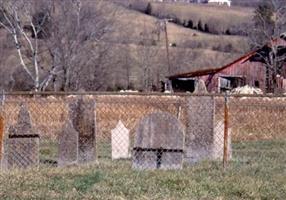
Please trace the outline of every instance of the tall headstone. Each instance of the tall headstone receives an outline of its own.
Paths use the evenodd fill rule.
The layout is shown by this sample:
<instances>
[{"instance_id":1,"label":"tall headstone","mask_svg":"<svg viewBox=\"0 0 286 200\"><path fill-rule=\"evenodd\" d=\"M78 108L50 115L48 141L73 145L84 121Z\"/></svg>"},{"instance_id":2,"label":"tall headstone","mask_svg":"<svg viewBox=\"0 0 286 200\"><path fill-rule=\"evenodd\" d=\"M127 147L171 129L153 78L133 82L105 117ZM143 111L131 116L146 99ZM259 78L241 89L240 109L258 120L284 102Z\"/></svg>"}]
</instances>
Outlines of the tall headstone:
<instances>
[{"instance_id":1,"label":"tall headstone","mask_svg":"<svg viewBox=\"0 0 286 200\"><path fill-rule=\"evenodd\" d=\"M125 159L130 157L129 150L130 144L130 140L129 131L124 125L122 122L123 121L119 121L115 129L111 130L111 134L112 152L112 159Z\"/></svg>"},{"instance_id":2,"label":"tall headstone","mask_svg":"<svg viewBox=\"0 0 286 200\"><path fill-rule=\"evenodd\" d=\"M75 145L74 148L76 148L78 152L77 155L78 156L77 161L79 163L87 163L95 161L96 157L95 140L96 131L95 122L95 103L93 99L81 97L82 98L77 98L69 104L69 119L71 124L65 126L70 130L72 139L71 138L71 143ZM77 144L73 141L76 136L77 138ZM68 131L64 131L64 134L68 134Z\"/></svg>"},{"instance_id":3,"label":"tall headstone","mask_svg":"<svg viewBox=\"0 0 286 200\"><path fill-rule=\"evenodd\" d=\"M95 108L95 101L92 99L85 98L81 98L77 100L76 105L77 115L72 115L75 117L73 118L72 119L73 125L75 129L79 134L79 163L86 163L90 162L95 161L96 157L95 141L96 137Z\"/></svg>"},{"instance_id":4,"label":"tall headstone","mask_svg":"<svg viewBox=\"0 0 286 200\"><path fill-rule=\"evenodd\" d=\"M139 123L136 132L135 142L133 150L133 168L138 169L182 169L183 156L184 134L184 128L178 120L177 118L170 114L165 112L158 112L150 114L142 119Z\"/></svg>"},{"instance_id":5,"label":"tall headstone","mask_svg":"<svg viewBox=\"0 0 286 200\"><path fill-rule=\"evenodd\" d=\"M187 129L185 141L185 145L186 151L185 156L187 163L195 163L204 160L211 160L222 159L223 153L223 149L224 141L223 143L224 134L223 127L221 127L221 124L215 124L215 105L214 98L210 96L193 96L188 98L187 122Z\"/></svg>"},{"instance_id":6,"label":"tall headstone","mask_svg":"<svg viewBox=\"0 0 286 200\"><path fill-rule=\"evenodd\" d=\"M58 152L59 152L58 156L58 166L62 167L65 166L73 165L78 163L78 133L74 128L70 120L68 120L65 124L63 129L59 136L59 140L58 138L59 143Z\"/></svg>"},{"instance_id":7,"label":"tall headstone","mask_svg":"<svg viewBox=\"0 0 286 200\"><path fill-rule=\"evenodd\" d=\"M19 112L17 124L13 126L8 129L8 138L6 139L5 152L6 168L10 169L11 168L25 168L39 165L39 136L32 127L32 123L30 118L30 114L28 110L25 105L21 105L20 111Z\"/></svg>"},{"instance_id":8,"label":"tall headstone","mask_svg":"<svg viewBox=\"0 0 286 200\"><path fill-rule=\"evenodd\" d=\"M186 137L186 144L185 142L186 149L186 162L194 163L202 160L206 160L211 158L213 141L214 131L214 101L212 97L205 96L201 96L197 97L188 97L188 104L187 117L188 123Z\"/></svg>"}]
</instances>

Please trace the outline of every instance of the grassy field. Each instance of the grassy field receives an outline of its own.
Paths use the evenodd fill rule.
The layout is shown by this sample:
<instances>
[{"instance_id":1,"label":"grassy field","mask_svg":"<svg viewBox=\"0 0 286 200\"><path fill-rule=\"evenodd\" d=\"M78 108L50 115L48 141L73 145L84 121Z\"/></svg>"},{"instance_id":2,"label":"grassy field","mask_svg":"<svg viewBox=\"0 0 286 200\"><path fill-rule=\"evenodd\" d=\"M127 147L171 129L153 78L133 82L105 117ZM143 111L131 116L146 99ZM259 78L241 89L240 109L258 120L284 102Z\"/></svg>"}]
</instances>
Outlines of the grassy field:
<instances>
[{"instance_id":1,"label":"grassy field","mask_svg":"<svg viewBox=\"0 0 286 200\"><path fill-rule=\"evenodd\" d=\"M164 33L161 29L161 36L158 42L157 39L158 23L159 19L155 17L146 15L139 12L123 8L121 8L120 12L116 15L114 31L106 36L109 40L118 42L123 41L126 43L137 44L144 38L144 34L148 33L148 39L153 37L156 41L156 46L160 46L165 47L165 40ZM248 47L248 42L246 37L239 36L217 35L205 33L195 30L182 27L177 25L173 23L168 23L168 34L170 43L176 43L177 47L190 48L213 49L219 45L223 46L232 45L234 49L232 49L227 52L244 52ZM161 9L161 5L165 9L170 8L171 10L173 4L154 4L154 13L158 5L158 9ZM209 11L208 7L198 6L200 7L195 6L194 9L200 11L200 9L206 9L205 13L214 12L218 8L214 8ZM234 15L235 20L241 19L235 15L249 16L241 11L237 11ZM187 9L188 7L193 8L192 6L188 6L182 5L182 12L192 12ZM231 22L240 26L240 22L232 21ZM248 19L242 19L248 22L250 19L246 17ZM167 11L161 12L168 14L168 10ZM214 26L218 26L216 21ZM195 15L200 18L199 14ZM224 25L227 27L229 25ZM226 18L220 17L224 19Z\"/></svg>"},{"instance_id":2,"label":"grassy field","mask_svg":"<svg viewBox=\"0 0 286 200\"><path fill-rule=\"evenodd\" d=\"M285 143L272 141L265 142L254 142L234 144L234 154L233 161L229 163L228 167L224 172L221 162L205 162L192 166L186 166L180 171L138 171L132 170L131 165L129 161L112 161L105 159L100 159L98 164L87 166L63 168L51 168L31 169L24 172L18 171L5 172L0 174L0 199L120 199L118 200L126 199L284 199L286 193L285 164L286 166L285 147ZM261 154L265 150L269 152L273 154ZM244 152L250 152L254 152L246 155Z\"/></svg>"},{"instance_id":3,"label":"grassy field","mask_svg":"<svg viewBox=\"0 0 286 200\"><path fill-rule=\"evenodd\" d=\"M152 3L152 10L151 14L156 16L168 18L172 18L181 24L189 26L191 21L191 28L200 29L213 33L218 34L228 33L233 34L237 34L242 33L245 29L245 25L250 23L252 19L253 13L253 9L244 7L232 7L222 6L203 4L175 3ZM209 27L205 30L205 25ZM199 23L201 23L201 28L199 27Z\"/></svg>"},{"instance_id":4,"label":"grassy field","mask_svg":"<svg viewBox=\"0 0 286 200\"><path fill-rule=\"evenodd\" d=\"M111 161L110 130L114 128L119 119L134 133L135 126L141 117L157 110L162 110L178 115L177 107L183 99L173 96L168 97L148 96L104 96L96 96L97 102L98 137L97 146L97 154L98 162L89 166L73 166L65 168L56 168L58 149L56 134L67 116L66 105L69 98L57 99L51 97L43 99L26 99L31 115L32 121L41 129L42 139L40 147L40 156L41 164L39 169L32 169L25 171L0 172L0 199L284 199L286 191L285 167L286 161L285 120L285 98L243 98L230 100L230 117L231 121L233 146L232 153L232 159L226 171L222 170L222 162L205 162L192 166L185 165L182 171L136 171L132 169L130 160L120 161ZM5 103L7 122L12 124L16 122L19 101L15 98L11 99ZM222 98L217 107L216 117L223 116ZM182 113L182 123L184 123L184 114ZM24 101L23 97L19 100Z\"/></svg>"}]
</instances>

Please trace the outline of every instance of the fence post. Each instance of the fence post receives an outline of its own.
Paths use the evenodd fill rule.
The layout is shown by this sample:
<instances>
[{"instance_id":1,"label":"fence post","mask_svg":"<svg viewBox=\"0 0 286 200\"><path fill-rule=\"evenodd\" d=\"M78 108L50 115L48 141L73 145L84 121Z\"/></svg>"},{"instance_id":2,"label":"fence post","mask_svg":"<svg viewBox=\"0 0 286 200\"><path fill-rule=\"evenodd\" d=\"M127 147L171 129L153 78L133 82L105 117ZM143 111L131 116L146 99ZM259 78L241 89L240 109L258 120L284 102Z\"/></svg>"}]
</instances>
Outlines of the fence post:
<instances>
[{"instance_id":1,"label":"fence post","mask_svg":"<svg viewBox=\"0 0 286 200\"><path fill-rule=\"evenodd\" d=\"M223 159L223 168L225 169L227 165L228 159L228 150L229 152L228 146L229 148L228 141L228 130L229 122L229 118L228 114L229 116L228 99L227 92L225 93L224 104L224 142Z\"/></svg>"},{"instance_id":2,"label":"fence post","mask_svg":"<svg viewBox=\"0 0 286 200\"><path fill-rule=\"evenodd\" d=\"M2 108L4 105L5 98L4 91L5 90L2 90L2 94L0 100L1 101L0 104L0 163L1 165L2 157L2 153L4 133L4 117L2 115Z\"/></svg>"}]
</instances>

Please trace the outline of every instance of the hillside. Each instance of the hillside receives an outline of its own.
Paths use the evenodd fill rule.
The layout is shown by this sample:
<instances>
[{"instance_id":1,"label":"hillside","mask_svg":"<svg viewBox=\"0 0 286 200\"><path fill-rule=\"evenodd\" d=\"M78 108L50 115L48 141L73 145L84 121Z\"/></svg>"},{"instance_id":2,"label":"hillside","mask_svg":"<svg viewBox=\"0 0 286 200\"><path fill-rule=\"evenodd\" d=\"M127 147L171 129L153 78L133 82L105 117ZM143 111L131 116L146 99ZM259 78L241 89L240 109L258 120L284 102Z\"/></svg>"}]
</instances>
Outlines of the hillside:
<instances>
[{"instance_id":1,"label":"hillside","mask_svg":"<svg viewBox=\"0 0 286 200\"><path fill-rule=\"evenodd\" d=\"M144 82L148 79L149 84L160 88L160 81L164 80L168 73L168 68L166 52L166 39L164 30L159 25L160 20L155 17L143 14L143 13L114 4L110 4L116 11L112 17L113 23L109 26L109 31L105 34L100 43L104 48L104 55L98 64L90 62L84 65L84 60L91 60L93 53L86 53L78 57L78 62L76 71L80 70L75 77L82 80L82 87L88 90L112 90L120 88L134 87L134 89L144 89ZM167 28L169 43L173 45L170 47L171 73L176 73L185 72L194 68L199 69L227 64L247 51L248 47L247 38L242 36L220 35L211 34L191 29L172 23L168 23ZM19 66L16 51L9 37L5 36L5 31L0 28L1 42L10 44L2 48L2 53L8 57L1 64L1 68L3 72L1 78L1 86L7 90L21 90L21 86L25 85L26 78L18 78ZM43 45L43 54L41 59L41 63L45 73L52 64L48 53ZM88 52L95 52L98 46L87 41L80 46ZM89 74L91 69L95 75L90 77L90 82L85 78ZM99 86L89 86L99 81ZM31 87L29 82L28 87L22 87L27 90ZM48 89L53 90L52 84ZM13 88L11 85L18 86ZM95 69L96 65L100 65ZM147 70L149 74L145 74ZM100 79L96 78L98 75Z\"/></svg>"},{"instance_id":2,"label":"hillside","mask_svg":"<svg viewBox=\"0 0 286 200\"><path fill-rule=\"evenodd\" d=\"M151 3L151 14L160 18L168 18L172 19L177 23L190 28L212 33L215 34L245 35L245 28L251 21L253 13L253 9L250 8L234 6L230 7L214 5L204 4L177 3Z\"/></svg>"},{"instance_id":3,"label":"hillside","mask_svg":"<svg viewBox=\"0 0 286 200\"><path fill-rule=\"evenodd\" d=\"M115 41L121 41L125 43L129 43L138 44L143 37L147 33L149 38L155 40L155 44L153 45L165 46L165 36L164 30L157 30L160 28L158 24L160 20L158 18L146 15L139 12L130 10L124 9L124 12L120 12L120 13L116 18L116 28L108 39ZM167 28L169 40L170 43L175 43L177 47L192 48L199 48L216 50L225 52L224 47L230 46L234 49L227 50L227 52L244 52L247 48L247 38L240 36L219 35L204 33L200 31L195 30L182 27L173 23L168 23ZM158 35L160 36L158 41Z\"/></svg>"}]
</instances>

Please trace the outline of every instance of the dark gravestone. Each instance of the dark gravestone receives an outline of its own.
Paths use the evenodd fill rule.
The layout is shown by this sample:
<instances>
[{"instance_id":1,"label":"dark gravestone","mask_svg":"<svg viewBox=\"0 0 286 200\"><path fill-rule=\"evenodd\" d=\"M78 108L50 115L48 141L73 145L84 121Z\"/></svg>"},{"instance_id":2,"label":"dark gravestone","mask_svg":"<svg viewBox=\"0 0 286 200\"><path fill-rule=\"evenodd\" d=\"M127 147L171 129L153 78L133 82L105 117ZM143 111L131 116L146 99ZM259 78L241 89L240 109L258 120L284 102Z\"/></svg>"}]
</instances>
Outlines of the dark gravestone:
<instances>
[{"instance_id":1,"label":"dark gravestone","mask_svg":"<svg viewBox=\"0 0 286 200\"><path fill-rule=\"evenodd\" d=\"M7 138L5 154L6 158L6 164L7 164L6 168L10 169L11 168L25 168L33 166L38 166L39 162L39 135L33 130L29 112L25 106L21 104L20 112L19 110L18 120L16 125L9 128L8 133L8 138Z\"/></svg>"},{"instance_id":2,"label":"dark gravestone","mask_svg":"<svg viewBox=\"0 0 286 200\"><path fill-rule=\"evenodd\" d=\"M187 126L185 146L185 158L188 163L195 163L204 160L211 160L222 159L224 131L223 132L223 127L216 127L215 118L215 105L214 98L210 96L194 96L188 98L187 122Z\"/></svg>"},{"instance_id":3,"label":"dark gravestone","mask_svg":"<svg viewBox=\"0 0 286 200\"><path fill-rule=\"evenodd\" d=\"M78 132L74 129L72 124L70 120L68 120L63 129L63 130L59 136L59 151L58 166L62 167L64 166L73 165L78 163Z\"/></svg>"},{"instance_id":4,"label":"dark gravestone","mask_svg":"<svg viewBox=\"0 0 286 200\"><path fill-rule=\"evenodd\" d=\"M153 113L147 116L140 121L136 131L136 135L135 142L133 150L133 168L138 169L182 169L183 153L184 133L184 129L180 122L175 117L168 113L162 112L157 113Z\"/></svg>"},{"instance_id":5,"label":"dark gravestone","mask_svg":"<svg viewBox=\"0 0 286 200\"><path fill-rule=\"evenodd\" d=\"M83 98L80 98L70 105L70 108L72 112L70 114L70 118L75 129L79 134L78 143L78 155L78 159L79 163L85 163L95 161L96 157L95 140L96 129L95 124L95 103L93 99L90 99L87 97Z\"/></svg>"},{"instance_id":6,"label":"dark gravestone","mask_svg":"<svg viewBox=\"0 0 286 200\"><path fill-rule=\"evenodd\" d=\"M87 98L78 98L69 104L69 120L71 121L66 122L71 124L66 125L65 129L59 139L60 146L60 150L65 150L65 148L75 148L71 155L74 155L74 151L77 151L77 159L76 159L78 163L86 163L90 162L95 161L96 157L95 140L95 133L96 129L95 124L95 115L94 111L95 107L95 101ZM65 144L65 138L69 138L69 143L74 146L67 147L63 147L69 144ZM59 154L65 156L61 151ZM75 142L75 138L77 138L77 142ZM63 158L60 159L63 160Z\"/></svg>"}]
</instances>

